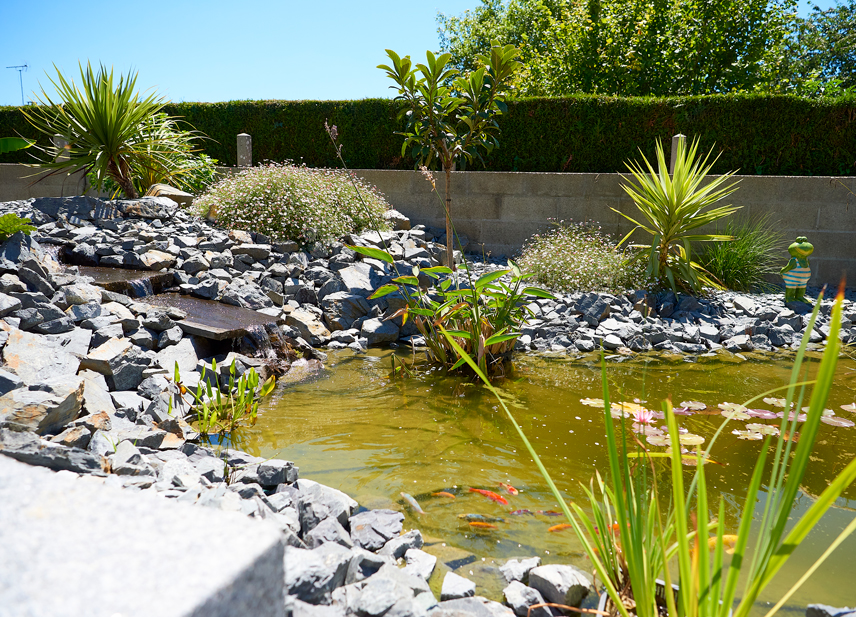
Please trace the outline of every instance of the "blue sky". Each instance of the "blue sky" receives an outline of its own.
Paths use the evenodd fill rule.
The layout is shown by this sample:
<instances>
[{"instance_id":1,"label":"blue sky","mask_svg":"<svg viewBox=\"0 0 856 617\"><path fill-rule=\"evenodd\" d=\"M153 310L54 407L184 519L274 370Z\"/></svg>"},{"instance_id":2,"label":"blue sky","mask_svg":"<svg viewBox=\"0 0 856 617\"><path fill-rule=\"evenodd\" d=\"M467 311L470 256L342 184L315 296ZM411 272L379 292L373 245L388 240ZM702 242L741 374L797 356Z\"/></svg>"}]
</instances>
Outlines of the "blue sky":
<instances>
[{"instance_id":1,"label":"blue sky","mask_svg":"<svg viewBox=\"0 0 856 617\"><path fill-rule=\"evenodd\" d=\"M31 100L31 92L48 83L46 72L53 75L53 63L66 75L77 75L77 60L112 65L117 72L139 71L138 88L154 88L173 101L223 101L239 99L353 99L391 96L388 79L375 66L386 61L385 48L422 59L426 49L438 50L436 13L459 14L480 4L479 0L309 0L151 0L128 2L121 0L0 0L0 105L20 105L19 72L6 66L28 64L30 68L22 74L25 100ZM808 14L809 3L800 0L800 14ZM820 0L821 8L834 4L834 0Z\"/></svg>"}]
</instances>

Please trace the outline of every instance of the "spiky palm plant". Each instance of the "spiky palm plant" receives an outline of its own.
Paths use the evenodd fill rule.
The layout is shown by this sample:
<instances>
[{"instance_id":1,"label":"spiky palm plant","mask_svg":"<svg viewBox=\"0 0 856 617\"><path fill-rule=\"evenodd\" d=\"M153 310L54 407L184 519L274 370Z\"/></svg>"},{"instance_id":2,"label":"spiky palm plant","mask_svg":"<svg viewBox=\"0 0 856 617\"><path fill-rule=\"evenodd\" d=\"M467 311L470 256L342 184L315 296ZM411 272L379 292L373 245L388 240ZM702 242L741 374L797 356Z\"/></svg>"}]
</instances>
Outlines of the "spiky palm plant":
<instances>
[{"instance_id":1,"label":"spiky palm plant","mask_svg":"<svg viewBox=\"0 0 856 617\"><path fill-rule=\"evenodd\" d=\"M689 147L682 140L678 142L674 171L670 175L662 143L658 140L656 146L658 169L657 173L643 154L644 167L635 161L626 164L636 181L636 185L622 185L644 217L644 223L612 208L637 226L621 240L622 245L638 228L654 236L650 245L636 245L647 250L648 264L646 273L648 277L670 287L677 293L679 287L696 295L705 287L721 287L692 257L691 242L727 241L733 238L722 234L698 234L691 231L730 215L740 207L728 205L709 208L735 191L735 183L721 187L735 172L715 177L705 184L705 179L718 157L708 164L712 150L702 159L696 159L698 139L694 139Z\"/></svg>"},{"instance_id":2,"label":"spiky palm plant","mask_svg":"<svg viewBox=\"0 0 856 617\"><path fill-rule=\"evenodd\" d=\"M36 146L45 156L38 166L52 170L46 177L57 173L91 172L96 181L96 188L100 189L108 177L118 184L127 198L135 198L139 195L133 181L133 169L158 169L169 164L168 154L179 151L182 145L174 140L174 135L143 130L146 125L162 108L167 101L153 93L143 98L135 90L137 74L120 75L118 83L114 82L113 71L101 66L96 73L88 62L86 69L80 64L81 86L67 80L57 68L57 79L49 78L57 92L56 101L42 89L41 95L36 95L36 105L22 110L28 121L39 130L52 138L56 136L65 141L67 145Z\"/></svg>"}]
</instances>

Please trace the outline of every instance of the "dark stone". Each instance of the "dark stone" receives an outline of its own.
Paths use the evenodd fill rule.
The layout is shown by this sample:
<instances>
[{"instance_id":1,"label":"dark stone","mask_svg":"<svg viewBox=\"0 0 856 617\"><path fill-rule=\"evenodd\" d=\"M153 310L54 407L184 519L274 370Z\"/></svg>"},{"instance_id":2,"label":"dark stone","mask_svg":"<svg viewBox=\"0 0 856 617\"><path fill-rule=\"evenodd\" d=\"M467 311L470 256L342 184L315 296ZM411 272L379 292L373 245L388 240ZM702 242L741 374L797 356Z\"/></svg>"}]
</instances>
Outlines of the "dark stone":
<instances>
[{"instance_id":1,"label":"dark stone","mask_svg":"<svg viewBox=\"0 0 856 617\"><path fill-rule=\"evenodd\" d=\"M77 448L71 448L59 445L47 446L36 435L26 432L18 432L0 428L0 453L25 463L49 468L55 470L67 470L79 473L90 473L94 475L105 475L102 469L101 457Z\"/></svg>"}]
</instances>

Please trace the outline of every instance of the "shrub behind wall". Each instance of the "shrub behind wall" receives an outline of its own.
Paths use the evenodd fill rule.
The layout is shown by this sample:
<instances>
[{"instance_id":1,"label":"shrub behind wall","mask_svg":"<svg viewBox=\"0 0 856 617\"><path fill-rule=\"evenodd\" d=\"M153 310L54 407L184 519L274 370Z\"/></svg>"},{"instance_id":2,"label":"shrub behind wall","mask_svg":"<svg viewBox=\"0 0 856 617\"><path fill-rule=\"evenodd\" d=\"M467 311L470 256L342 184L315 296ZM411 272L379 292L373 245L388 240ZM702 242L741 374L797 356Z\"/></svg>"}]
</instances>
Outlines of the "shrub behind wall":
<instances>
[{"instance_id":1,"label":"shrub behind wall","mask_svg":"<svg viewBox=\"0 0 856 617\"><path fill-rule=\"evenodd\" d=\"M723 153L713 171L740 170L742 174L793 175L856 175L856 98L811 100L788 96L748 95L717 95L701 97L641 98L578 96L555 99L523 99L509 102L508 113L501 118L500 148L482 163L471 165L471 170L612 173L625 171L624 160L639 157L639 147L651 159L656 137L667 141L676 133L701 137L701 150L714 146ZM227 165L236 164L236 134L243 132L252 135L254 162L291 160L320 168L340 166L323 127L325 119L338 126L347 164L353 169L413 169L413 160L401 155L401 137L393 133L402 128L396 120L396 105L389 99L366 99L355 101L237 101L221 103L180 103L167 105L166 112L182 117L212 139L202 142L203 151ZM1 107L0 112L0 134L36 137L16 107ZM0 156L0 162L25 162L30 159L25 151Z\"/></svg>"}]
</instances>

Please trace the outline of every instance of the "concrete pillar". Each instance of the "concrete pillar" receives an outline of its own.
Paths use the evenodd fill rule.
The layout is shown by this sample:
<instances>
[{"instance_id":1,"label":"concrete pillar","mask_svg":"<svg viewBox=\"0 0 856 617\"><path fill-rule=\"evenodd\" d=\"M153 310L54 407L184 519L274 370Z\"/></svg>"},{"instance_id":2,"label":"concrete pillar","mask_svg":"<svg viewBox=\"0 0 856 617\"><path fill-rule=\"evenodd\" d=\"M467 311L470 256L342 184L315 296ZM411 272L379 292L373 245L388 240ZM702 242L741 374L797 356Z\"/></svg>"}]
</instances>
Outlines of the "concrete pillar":
<instances>
[{"instance_id":1,"label":"concrete pillar","mask_svg":"<svg viewBox=\"0 0 856 617\"><path fill-rule=\"evenodd\" d=\"M673 175L676 161L679 143L685 146L686 144L686 137L681 134L677 134L672 137L671 148L671 158L670 165L669 169L670 175Z\"/></svg>"},{"instance_id":2,"label":"concrete pillar","mask_svg":"<svg viewBox=\"0 0 856 617\"><path fill-rule=\"evenodd\" d=\"M237 165L240 167L252 167L252 139L250 135L245 133L237 134Z\"/></svg>"}]
</instances>

